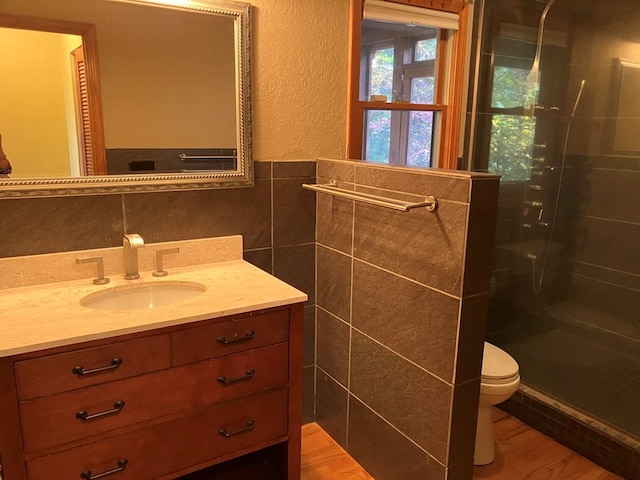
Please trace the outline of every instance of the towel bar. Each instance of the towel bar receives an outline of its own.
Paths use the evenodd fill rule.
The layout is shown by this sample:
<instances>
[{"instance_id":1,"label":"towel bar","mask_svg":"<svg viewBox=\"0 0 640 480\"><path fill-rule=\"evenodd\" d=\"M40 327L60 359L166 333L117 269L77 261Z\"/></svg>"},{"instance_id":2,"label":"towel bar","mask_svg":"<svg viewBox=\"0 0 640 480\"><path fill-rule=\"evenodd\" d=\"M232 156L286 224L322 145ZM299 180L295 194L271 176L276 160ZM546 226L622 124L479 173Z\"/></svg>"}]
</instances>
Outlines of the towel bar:
<instances>
[{"instance_id":1,"label":"towel bar","mask_svg":"<svg viewBox=\"0 0 640 480\"><path fill-rule=\"evenodd\" d=\"M341 189L336 186L335 180L331 180L329 184L302 184L303 188L340 197L401 211L405 212L417 208L424 208L433 213L437 208L437 200L432 196L427 196L423 202L412 203L359 192Z\"/></svg>"}]
</instances>

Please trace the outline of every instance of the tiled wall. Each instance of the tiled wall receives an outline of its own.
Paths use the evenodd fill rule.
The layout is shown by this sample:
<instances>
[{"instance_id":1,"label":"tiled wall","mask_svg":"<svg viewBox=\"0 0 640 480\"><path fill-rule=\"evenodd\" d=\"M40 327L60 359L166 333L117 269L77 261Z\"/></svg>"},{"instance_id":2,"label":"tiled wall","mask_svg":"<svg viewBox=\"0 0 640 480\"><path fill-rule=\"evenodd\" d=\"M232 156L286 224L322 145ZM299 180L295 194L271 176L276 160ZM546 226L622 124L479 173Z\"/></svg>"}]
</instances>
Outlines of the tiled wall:
<instances>
[{"instance_id":1,"label":"tiled wall","mask_svg":"<svg viewBox=\"0 0 640 480\"><path fill-rule=\"evenodd\" d=\"M304 409L305 421L313 417L315 282L315 195L299 187L302 183L315 181L316 161L279 161L275 162L255 162L255 187L251 188L50 198L16 199L0 200L0 237L2 241L0 257L8 257L116 246L122 245L123 233L139 233L148 243L239 234L243 236L245 255L247 260L308 294L309 300L305 309L305 396Z\"/></svg>"},{"instance_id":2,"label":"tiled wall","mask_svg":"<svg viewBox=\"0 0 640 480\"><path fill-rule=\"evenodd\" d=\"M440 204L435 214L422 209L400 212L322 194L317 197L317 350L316 421L378 480L470 479L472 475L474 439L483 340L488 297L498 189L498 177L463 172L392 170L355 162L318 160L318 181L337 180L340 187L411 201L422 201L425 195L434 195Z\"/></svg>"},{"instance_id":3,"label":"tiled wall","mask_svg":"<svg viewBox=\"0 0 640 480\"><path fill-rule=\"evenodd\" d=\"M616 64L616 59L623 59L634 64L640 63L640 46L634 36L640 25L640 9L636 0L621 0L614 2L598 0L589 8L591 15L573 25L573 43L571 63L571 97L582 79L586 81L568 141L566 182L563 195L570 207L570 226L567 241L567 296L569 301L588 308L581 310L581 320L634 339L640 340L640 320L637 313L640 308L640 256L636 253L640 235L640 155L633 146L638 136L637 128L619 128L638 121L638 113L632 113L637 100L637 89L631 87L627 98L622 98L621 76L632 82L634 68L627 69L623 76ZM621 137L629 150L623 152L617 142ZM570 11L578 9L583 2L573 0ZM619 101L628 109L621 114L618 105ZM589 313L591 309L600 312L595 317Z\"/></svg>"},{"instance_id":4,"label":"tiled wall","mask_svg":"<svg viewBox=\"0 0 640 480\"><path fill-rule=\"evenodd\" d=\"M572 199L571 222L571 235L568 239L567 269L568 273L567 299L588 308L583 310L582 321L640 341L640 321L637 316L640 309L640 256L637 251L640 234L640 201L638 195L640 184L640 156L596 156L578 155L571 159L572 167L569 173L573 181L568 192Z\"/></svg>"}]
</instances>

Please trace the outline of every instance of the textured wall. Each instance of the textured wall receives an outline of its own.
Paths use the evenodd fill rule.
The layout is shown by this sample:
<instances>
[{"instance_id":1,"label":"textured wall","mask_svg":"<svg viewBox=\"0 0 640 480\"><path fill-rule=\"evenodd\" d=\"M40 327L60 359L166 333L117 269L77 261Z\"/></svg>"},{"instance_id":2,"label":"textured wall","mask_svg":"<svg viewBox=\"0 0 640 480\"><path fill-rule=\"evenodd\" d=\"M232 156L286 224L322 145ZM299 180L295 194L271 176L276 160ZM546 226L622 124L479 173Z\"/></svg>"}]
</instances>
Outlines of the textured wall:
<instances>
[{"instance_id":1,"label":"textured wall","mask_svg":"<svg viewBox=\"0 0 640 480\"><path fill-rule=\"evenodd\" d=\"M483 343L497 203L498 177L455 172L381 168L361 163L319 160L317 173L321 183L335 178L341 187L412 201L422 201L425 195L436 195L440 204L435 214L420 208L404 213L321 194L317 198L317 277L316 413L319 424L377 479L430 480L460 480L472 477L474 438Z\"/></svg>"},{"instance_id":2,"label":"textured wall","mask_svg":"<svg viewBox=\"0 0 640 480\"><path fill-rule=\"evenodd\" d=\"M346 149L347 79L348 49L348 0L251 0L254 30L253 43L254 155L256 159L276 159L315 158L321 156L344 157Z\"/></svg>"}]
</instances>

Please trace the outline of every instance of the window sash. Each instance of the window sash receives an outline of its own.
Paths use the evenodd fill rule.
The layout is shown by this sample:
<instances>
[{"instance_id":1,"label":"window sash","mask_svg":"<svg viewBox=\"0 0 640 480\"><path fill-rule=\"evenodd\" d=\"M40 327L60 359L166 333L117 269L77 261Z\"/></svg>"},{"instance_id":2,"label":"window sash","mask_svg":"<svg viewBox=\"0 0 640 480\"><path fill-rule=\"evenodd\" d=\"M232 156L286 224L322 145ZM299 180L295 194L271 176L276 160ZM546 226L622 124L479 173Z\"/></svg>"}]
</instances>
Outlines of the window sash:
<instances>
[{"instance_id":1,"label":"window sash","mask_svg":"<svg viewBox=\"0 0 640 480\"><path fill-rule=\"evenodd\" d=\"M459 26L459 15L454 13L424 8L401 4L380 0L365 0L363 8L363 19L370 20L384 21L409 25L418 25L430 27L434 27L447 30L458 30Z\"/></svg>"},{"instance_id":2,"label":"window sash","mask_svg":"<svg viewBox=\"0 0 640 480\"><path fill-rule=\"evenodd\" d=\"M438 60L435 66L438 73L434 105L419 105L399 102L395 103L371 102L362 97L360 77L362 75L361 38L364 4L371 0L350 0L350 35L349 102L347 124L347 158L363 159L365 120L367 109L407 110L431 110L436 111L440 120L434 123L433 146L436 150L433 156L433 167L446 168L457 168L459 151L461 144L460 134L464 120L463 113L465 76L467 57L466 48L473 8L471 4L460 0L395 0L386 3L404 3L423 4L429 9L440 9L447 12L455 12L458 19L457 32L444 30L440 30L438 50Z\"/></svg>"}]
</instances>

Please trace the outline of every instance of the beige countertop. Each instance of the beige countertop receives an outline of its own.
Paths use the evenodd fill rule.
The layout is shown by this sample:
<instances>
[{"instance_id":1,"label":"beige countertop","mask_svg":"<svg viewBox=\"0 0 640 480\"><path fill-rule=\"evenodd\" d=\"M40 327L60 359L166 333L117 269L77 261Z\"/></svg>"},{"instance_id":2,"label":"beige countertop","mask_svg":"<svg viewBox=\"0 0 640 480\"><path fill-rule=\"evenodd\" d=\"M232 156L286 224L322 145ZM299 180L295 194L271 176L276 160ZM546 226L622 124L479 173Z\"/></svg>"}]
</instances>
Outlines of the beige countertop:
<instances>
[{"instance_id":1,"label":"beige countertop","mask_svg":"<svg viewBox=\"0 0 640 480\"><path fill-rule=\"evenodd\" d=\"M125 280L122 276L112 277L108 285L93 285L90 278L54 283L34 285L0 290L0 357L35 351L43 349L138 332L268 308L307 301L307 295L243 260L236 260L171 268L168 276L160 278L153 277L151 270L142 272L138 280ZM151 308L120 310L97 310L81 306L80 301L85 296L111 288L150 282L195 282L206 286L206 291L196 297L168 305Z\"/></svg>"}]
</instances>

